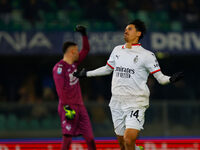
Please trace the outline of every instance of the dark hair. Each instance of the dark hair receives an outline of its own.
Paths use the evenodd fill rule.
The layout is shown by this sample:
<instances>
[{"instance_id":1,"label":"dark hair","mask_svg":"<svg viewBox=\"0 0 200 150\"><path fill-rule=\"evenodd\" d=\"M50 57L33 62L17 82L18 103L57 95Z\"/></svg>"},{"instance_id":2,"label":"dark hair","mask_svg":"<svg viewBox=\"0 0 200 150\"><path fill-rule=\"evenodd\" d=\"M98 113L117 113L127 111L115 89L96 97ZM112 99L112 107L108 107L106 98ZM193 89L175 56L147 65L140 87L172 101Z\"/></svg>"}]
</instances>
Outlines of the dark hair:
<instances>
[{"instance_id":1,"label":"dark hair","mask_svg":"<svg viewBox=\"0 0 200 150\"><path fill-rule=\"evenodd\" d=\"M65 53L70 46L76 46L77 44L73 42L67 41L68 42L64 42L62 49L63 51L63 55Z\"/></svg>"},{"instance_id":2,"label":"dark hair","mask_svg":"<svg viewBox=\"0 0 200 150\"><path fill-rule=\"evenodd\" d=\"M141 37L140 35L139 40L143 38L143 37L146 32L146 27L143 21L142 21L138 19L134 20L128 24L132 24L135 25L136 30L141 32Z\"/></svg>"}]
</instances>

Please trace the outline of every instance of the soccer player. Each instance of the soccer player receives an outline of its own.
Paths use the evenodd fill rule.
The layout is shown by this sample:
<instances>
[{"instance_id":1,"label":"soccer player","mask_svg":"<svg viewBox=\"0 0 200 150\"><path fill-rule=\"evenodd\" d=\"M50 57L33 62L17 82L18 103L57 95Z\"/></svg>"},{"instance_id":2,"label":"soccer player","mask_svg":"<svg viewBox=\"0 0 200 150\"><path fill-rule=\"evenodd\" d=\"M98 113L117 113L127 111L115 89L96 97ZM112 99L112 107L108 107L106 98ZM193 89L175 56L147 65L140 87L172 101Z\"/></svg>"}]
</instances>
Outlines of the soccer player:
<instances>
[{"instance_id":1,"label":"soccer player","mask_svg":"<svg viewBox=\"0 0 200 150\"><path fill-rule=\"evenodd\" d=\"M111 74L113 71L112 80L112 96L109 104L112 116L115 131L121 150L132 150L143 149L141 146L136 148L135 144L136 140L141 129L143 129L144 119L145 112L149 105L149 97L150 93L147 85L147 81L149 74L152 74L157 80L160 84L174 83L183 77L183 73L179 72L171 76L167 76L162 73L160 69L159 64L154 54L150 51L143 48L139 42L140 39L142 39L146 31L145 25L142 21L138 20L134 20L127 25L124 32L124 38L126 42L124 45L120 45L115 47L112 52L105 66L99 68L92 71L86 71L83 69L74 73L74 76L79 77L86 77L101 76Z\"/></svg>"},{"instance_id":2,"label":"soccer player","mask_svg":"<svg viewBox=\"0 0 200 150\"><path fill-rule=\"evenodd\" d=\"M56 64L53 69L53 76L56 87L56 90L59 98L58 111L59 116L61 121L62 133L63 134L62 139L63 137L62 143L61 150L68 150L72 141L72 137L82 135L86 141L89 150L95 150L96 148L94 138L90 121L88 114L83 102L80 88L79 79L73 76L73 73L77 70L77 66L82 62L87 55L89 51L89 45L88 38L86 32L86 28L83 26L76 26L76 31L81 33L83 42L83 47L81 51L78 51L78 47L76 43L67 41L63 45L63 59Z\"/></svg>"}]
</instances>

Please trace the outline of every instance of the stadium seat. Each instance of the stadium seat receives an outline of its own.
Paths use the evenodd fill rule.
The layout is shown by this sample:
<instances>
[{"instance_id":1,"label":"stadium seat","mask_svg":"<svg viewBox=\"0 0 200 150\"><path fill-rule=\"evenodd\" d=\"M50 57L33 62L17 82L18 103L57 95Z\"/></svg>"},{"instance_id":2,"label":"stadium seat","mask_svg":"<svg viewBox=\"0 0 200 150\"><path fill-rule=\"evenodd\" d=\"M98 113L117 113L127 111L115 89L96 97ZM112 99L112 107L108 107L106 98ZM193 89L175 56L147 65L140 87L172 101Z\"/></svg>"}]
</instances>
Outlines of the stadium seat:
<instances>
[{"instance_id":1,"label":"stadium seat","mask_svg":"<svg viewBox=\"0 0 200 150\"><path fill-rule=\"evenodd\" d=\"M58 115L52 115L51 119L50 119L52 124L52 126L51 124L52 129L60 129L60 120Z\"/></svg>"},{"instance_id":2,"label":"stadium seat","mask_svg":"<svg viewBox=\"0 0 200 150\"><path fill-rule=\"evenodd\" d=\"M6 122L6 128L10 130L14 130L18 128L18 120L15 114L9 114Z\"/></svg>"},{"instance_id":3,"label":"stadium seat","mask_svg":"<svg viewBox=\"0 0 200 150\"><path fill-rule=\"evenodd\" d=\"M182 31L182 26L181 22L177 21L172 21L170 25L171 29L171 30L176 31Z\"/></svg>"},{"instance_id":4,"label":"stadium seat","mask_svg":"<svg viewBox=\"0 0 200 150\"><path fill-rule=\"evenodd\" d=\"M113 24L110 22L105 22L104 24L103 22L104 31L113 31L115 29ZM102 29L103 31L103 28Z\"/></svg>"},{"instance_id":5,"label":"stadium seat","mask_svg":"<svg viewBox=\"0 0 200 150\"><path fill-rule=\"evenodd\" d=\"M166 21L164 22L169 21L169 14L165 11L160 11L162 12L158 12L160 20L161 21Z\"/></svg>"},{"instance_id":6,"label":"stadium seat","mask_svg":"<svg viewBox=\"0 0 200 150\"><path fill-rule=\"evenodd\" d=\"M75 11L80 11L80 8L78 3L77 2L77 1L72 0L68 0L68 4L70 8L77 9L79 9Z\"/></svg>"},{"instance_id":7,"label":"stadium seat","mask_svg":"<svg viewBox=\"0 0 200 150\"><path fill-rule=\"evenodd\" d=\"M35 26L37 30L41 30L45 29L45 23L43 21L40 21L36 22Z\"/></svg>"},{"instance_id":8,"label":"stadium seat","mask_svg":"<svg viewBox=\"0 0 200 150\"><path fill-rule=\"evenodd\" d=\"M30 124L30 129L36 130L40 129L40 124L38 120L36 119L31 119L30 122L29 126Z\"/></svg>"},{"instance_id":9,"label":"stadium seat","mask_svg":"<svg viewBox=\"0 0 200 150\"><path fill-rule=\"evenodd\" d=\"M130 12L129 12L128 16L129 20L133 20L137 18L136 13Z\"/></svg>"},{"instance_id":10,"label":"stadium seat","mask_svg":"<svg viewBox=\"0 0 200 150\"><path fill-rule=\"evenodd\" d=\"M20 119L18 123L18 129L23 130L25 130L30 129L29 125L27 121L28 120L22 119Z\"/></svg>"},{"instance_id":11,"label":"stadium seat","mask_svg":"<svg viewBox=\"0 0 200 150\"><path fill-rule=\"evenodd\" d=\"M149 24L150 20L148 13L149 12L144 11L140 10L142 11L138 11L136 17L137 15L137 18L142 20L147 24Z\"/></svg>"},{"instance_id":12,"label":"stadium seat","mask_svg":"<svg viewBox=\"0 0 200 150\"><path fill-rule=\"evenodd\" d=\"M42 129L45 129L43 130L48 129L52 129L53 127L53 121L49 116L48 118L44 118L41 122L41 125Z\"/></svg>"},{"instance_id":13,"label":"stadium seat","mask_svg":"<svg viewBox=\"0 0 200 150\"><path fill-rule=\"evenodd\" d=\"M6 120L5 116L2 114L0 114L0 130L5 130Z\"/></svg>"},{"instance_id":14,"label":"stadium seat","mask_svg":"<svg viewBox=\"0 0 200 150\"><path fill-rule=\"evenodd\" d=\"M16 9L20 9L22 5L20 2L22 1L19 0L13 0L15 1L11 1L11 4L12 8Z\"/></svg>"},{"instance_id":15,"label":"stadium seat","mask_svg":"<svg viewBox=\"0 0 200 150\"><path fill-rule=\"evenodd\" d=\"M31 30L32 28L32 27L31 23L25 20L22 22L23 30L28 31L26 30Z\"/></svg>"},{"instance_id":16,"label":"stadium seat","mask_svg":"<svg viewBox=\"0 0 200 150\"><path fill-rule=\"evenodd\" d=\"M65 22L67 18L66 17L66 11L62 10L58 10L60 11L57 11L57 18L60 23Z\"/></svg>"},{"instance_id":17,"label":"stadium seat","mask_svg":"<svg viewBox=\"0 0 200 150\"><path fill-rule=\"evenodd\" d=\"M22 12L20 10L14 9L11 14L12 16L12 21L15 22L19 22L17 23L23 22Z\"/></svg>"}]
</instances>

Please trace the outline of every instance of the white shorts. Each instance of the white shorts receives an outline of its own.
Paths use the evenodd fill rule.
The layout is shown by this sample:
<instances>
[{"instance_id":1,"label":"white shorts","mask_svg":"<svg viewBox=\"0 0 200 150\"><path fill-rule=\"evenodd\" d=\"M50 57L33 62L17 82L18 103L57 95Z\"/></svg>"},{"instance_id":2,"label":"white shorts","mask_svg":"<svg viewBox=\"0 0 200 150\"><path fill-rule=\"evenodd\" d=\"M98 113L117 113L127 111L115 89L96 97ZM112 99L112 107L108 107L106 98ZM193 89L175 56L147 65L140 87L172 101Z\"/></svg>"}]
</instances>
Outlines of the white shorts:
<instances>
[{"instance_id":1,"label":"white shorts","mask_svg":"<svg viewBox=\"0 0 200 150\"><path fill-rule=\"evenodd\" d=\"M122 136L124 135L125 129L129 128L134 129L140 130L143 129L144 120L144 116L146 108L145 107L137 108L129 107L131 108L124 109L114 108L110 107L112 116L112 118L114 126L114 130L117 135Z\"/></svg>"}]
</instances>

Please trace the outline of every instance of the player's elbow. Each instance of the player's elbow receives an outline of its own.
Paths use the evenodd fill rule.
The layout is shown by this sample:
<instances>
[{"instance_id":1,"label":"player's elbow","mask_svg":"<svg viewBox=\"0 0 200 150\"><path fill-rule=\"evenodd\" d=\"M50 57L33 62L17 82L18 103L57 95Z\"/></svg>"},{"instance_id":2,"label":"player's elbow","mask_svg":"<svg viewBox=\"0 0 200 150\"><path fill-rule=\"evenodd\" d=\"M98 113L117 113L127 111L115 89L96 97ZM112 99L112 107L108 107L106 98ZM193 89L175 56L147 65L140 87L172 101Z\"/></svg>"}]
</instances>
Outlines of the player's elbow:
<instances>
[{"instance_id":1,"label":"player's elbow","mask_svg":"<svg viewBox=\"0 0 200 150\"><path fill-rule=\"evenodd\" d=\"M167 76L162 76L164 77L157 78L158 83L162 85L165 85L169 83L169 77Z\"/></svg>"},{"instance_id":2,"label":"player's elbow","mask_svg":"<svg viewBox=\"0 0 200 150\"><path fill-rule=\"evenodd\" d=\"M158 80L158 83L162 85L166 85L168 82L162 80Z\"/></svg>"},{"instance_id":3,"label":"player's elbow","mask_svg":"<svg viewBox=\"0 0 200 150\"><path fill-rule=\"evenodd\" d=\"M161 73L162 72L158 72L154 74L154 76L158 82L159 84L164 85L168 84L170 81L169 80L169 76L166 76Z\"/></svg>"},{"instance_id":4,"label":"player's elbow","mask_svg":"<svg viewBox=\"0 0 200 150\"><path fill-rule=\"evenodd\" d=\"M90 52L90 46L89 46L86 48L88 52L89 50Z\"/></svg>"},{"instance_id":5,"label":"player's elbow","mask_svg":"<svg viewBox=\"0 0 200 150\"><path fill-rule=\"evenodd\" d=\"M90 46L89 43L85 45L85 50L89 51L90 50Z\"/></svg>"}]
</instances>

